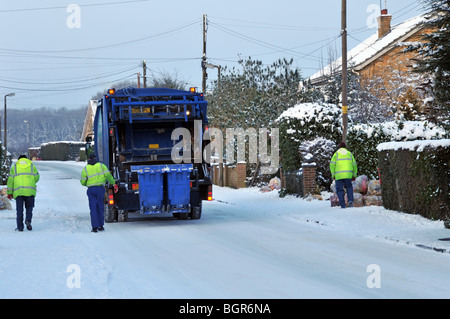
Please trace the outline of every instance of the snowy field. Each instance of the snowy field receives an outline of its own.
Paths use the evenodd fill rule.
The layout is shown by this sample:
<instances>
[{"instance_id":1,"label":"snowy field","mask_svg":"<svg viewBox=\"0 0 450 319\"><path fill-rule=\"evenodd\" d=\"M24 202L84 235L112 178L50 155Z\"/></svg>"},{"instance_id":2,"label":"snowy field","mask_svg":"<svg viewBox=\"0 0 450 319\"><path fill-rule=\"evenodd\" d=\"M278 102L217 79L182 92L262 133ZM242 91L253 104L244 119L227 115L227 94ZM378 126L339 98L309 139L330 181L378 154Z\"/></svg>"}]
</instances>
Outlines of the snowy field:
<instances>
[{"instance_id":1,"label":"snowy field","mask_svg":"<svg viewBox=\"0 0 450 319\"><path fill-rule=\"evenodd\" d=\"M213 202L204 202L202 219L198 220L178 220L167 217L135 218L126 223L105 224L105 232L91 233L86 189L78 181L84 162L35 162L41 176L33 219L33 231L15 232L15 201L12 210L0 210L0 298L165 298L169 299L226 298L263 298L286 299L321 298L450 298L450 242L438 239L450 237L450 230L444 228L442 221L431 221L419 216L386 210L380 206L346 209L331 207L329 201L307 200L293 197L279 198L277 192L261 193L257 188L236 190L227 188L213 187Z\"/></svg>"}]
</instances>

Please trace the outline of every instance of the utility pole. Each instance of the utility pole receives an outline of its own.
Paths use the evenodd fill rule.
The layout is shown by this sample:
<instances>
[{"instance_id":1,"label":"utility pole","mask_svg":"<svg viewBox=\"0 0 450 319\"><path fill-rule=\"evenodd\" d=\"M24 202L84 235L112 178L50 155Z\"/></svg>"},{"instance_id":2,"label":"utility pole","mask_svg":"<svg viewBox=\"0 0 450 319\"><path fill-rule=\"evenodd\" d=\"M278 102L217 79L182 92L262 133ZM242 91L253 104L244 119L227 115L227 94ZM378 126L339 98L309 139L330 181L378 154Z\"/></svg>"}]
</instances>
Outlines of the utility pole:
<instances>
[{"instance_id":1,"label":"utility pole","mask_svg":"<svg viewBox=\"0 0 450 319\"><path fill-rule=\"evenodd\" d=\"M140 88L140 74L138 71L137 76L137 87Z\"/></svg>"},{"instance_id":2,"label":"utility pole","mask_svg":"<svg viewBox=\"0 0 450 319\"><path fill-rule=\"evenodd\" d=\"M15 93L9 93L4 96L4 146L6 154L7 152L7 107L6 100L7 102L7 97L11 97L15 96Z\"/></svg>"},{"instance_id":3,"label":"utility pole","mask_svg":"<svg viewBox=\"0 0 450 319\"><path fill-rule=\"evenodd\" d=\"M348 116L347 93L347 41L346 18L346 0L342 0L341 24L342 48L342 104L343 126L343 130L342 141L344 142L346 141L348 122Z\"/></svg>"},{"instance_id":4,"label":"utility pole","mask_svg":"<svg viewBox=\"0 0 450 319\"><path fill-rule=\"evenodd\" d=\"M205 66L208 68L217 68L218 70L218 87L220 88L221 71L221 67L220 65L216 65L208 63L205 63Z\"/></svg>"},{"instance_id":5,"label":"utility pole","mask_svg":"<svg viewBox=\"0 0 450 319\"><path fill-rule=\"evenodd\" d=\"M207 76L206 67L207 69L206 62L206 43L207 23L207 16L205 13L203 16L203 47L202 66L202 93L206 94L205 93L206 89L206 80Z\"/></svg>"},{"instance_id":6,"label":"utility pole","mask_svg":"<svg viewBox=\"0 0 450 319\"><path fill-rule=\"evenodd\" d=\"M143 87L145 88L147 87L146 76L146 63L144 59L142 66L143 66Z\"/></svg>"}]
</instances>

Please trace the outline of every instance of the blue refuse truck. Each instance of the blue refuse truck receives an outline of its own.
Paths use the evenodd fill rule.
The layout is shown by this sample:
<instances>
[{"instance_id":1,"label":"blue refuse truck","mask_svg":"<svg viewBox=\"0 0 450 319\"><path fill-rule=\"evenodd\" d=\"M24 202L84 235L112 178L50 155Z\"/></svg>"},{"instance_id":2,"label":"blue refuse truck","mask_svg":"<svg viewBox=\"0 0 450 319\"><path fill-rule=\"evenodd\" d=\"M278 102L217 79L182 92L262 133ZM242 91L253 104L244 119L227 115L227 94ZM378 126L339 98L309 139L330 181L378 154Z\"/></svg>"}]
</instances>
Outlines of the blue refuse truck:
<instances>
[{"instance_id":1,"label":"blue refuse truck","mask_svg":"<svg viewBox=\"0 0 450 319\"><path fill-rule=\"evenodd\" d=\"M212 180L208 149L209 140L208 133L207 102L202 94L192 88L188 91L163 88L128 88L118 90L110 89L97 104L93 126L93 140L87 142L86 148L95 152L99 161L106 165L119 185L116 193L113 185L108 185L105 196L105 222L126 221L130 212L144 214L170 214L179 219L197 219L201 218L203 200L212 200Z\"/></svg>"}]
</instances>

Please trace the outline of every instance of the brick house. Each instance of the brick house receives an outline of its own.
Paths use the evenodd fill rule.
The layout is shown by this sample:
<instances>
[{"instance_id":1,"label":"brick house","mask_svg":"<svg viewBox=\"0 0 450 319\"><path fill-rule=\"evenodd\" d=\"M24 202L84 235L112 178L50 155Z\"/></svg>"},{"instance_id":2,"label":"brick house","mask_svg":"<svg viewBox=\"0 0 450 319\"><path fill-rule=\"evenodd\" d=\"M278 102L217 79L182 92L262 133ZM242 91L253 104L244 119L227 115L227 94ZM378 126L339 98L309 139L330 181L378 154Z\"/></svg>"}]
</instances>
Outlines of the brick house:
<instances>
[{"instance_id":1,"label":"brick house","mask_svg":"<svg viewBox=\"0 0 450 319\"><path fill-rule=\"evenodd\" d=\"M432 31L426 30L422 24L426 20L426 15L421 15L407 20L392 27L391 22L392 16L387 13L387 9L383 9L380 16L377 18L378 24L378 32L361 43L347 53L348 65L348 70L357 74L361 82L362 86L373 92L384 102L388 105L392 105L399 98L398 94L399 88L404 89L408 87L414 90L421 84L422 80L418 74L412 74L412 68L418 53L412 52L403 52L407 45L414 43L421 42L421 35ZM330 75L341 73L342 60L339 58L321 70L310 77L312 85L317 86L323 85L327 80Z\"/></svg>"}]
</instances>

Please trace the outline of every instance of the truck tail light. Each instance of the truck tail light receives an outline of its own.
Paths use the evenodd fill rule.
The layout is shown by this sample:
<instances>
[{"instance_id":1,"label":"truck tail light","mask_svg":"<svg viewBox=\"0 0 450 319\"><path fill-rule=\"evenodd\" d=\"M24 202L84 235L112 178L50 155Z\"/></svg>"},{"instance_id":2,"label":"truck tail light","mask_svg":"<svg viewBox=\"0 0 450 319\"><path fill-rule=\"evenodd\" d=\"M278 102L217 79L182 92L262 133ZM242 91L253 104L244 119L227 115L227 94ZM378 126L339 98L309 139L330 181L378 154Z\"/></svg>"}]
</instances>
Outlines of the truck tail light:
<instances>
[{"instance_id":1,"label":"truck tail light","mask_svg":"<svg viewBox=\"0 0 450 319\"><path fill-rule=\"evenodd\" d=\"M139 184L137 183L132 183L132 190L139 190Z\"/></svg>"},{"instance_id":2,"label":"truck tail light","mask_svg":"<svg viewBox=\"0 0 450 319\"><path fill-rule=\"evenodd\" d=\"M114 205L115 201L114 202L113 191L114 190L110 189L108 191L108 201L109 205Z\"/></svg>"},{"instance_id":3,"label":"truck tail light","mask_svg":"<svg viewBox=\"0 0 450 319\"><path fill-rule=\"evenodd\" d=\"M207 199L208 201L212 201L213 200L212 193L212 185L211 185L209 186L208 187L208 194Z\"/></svg>"}]
</instances>

